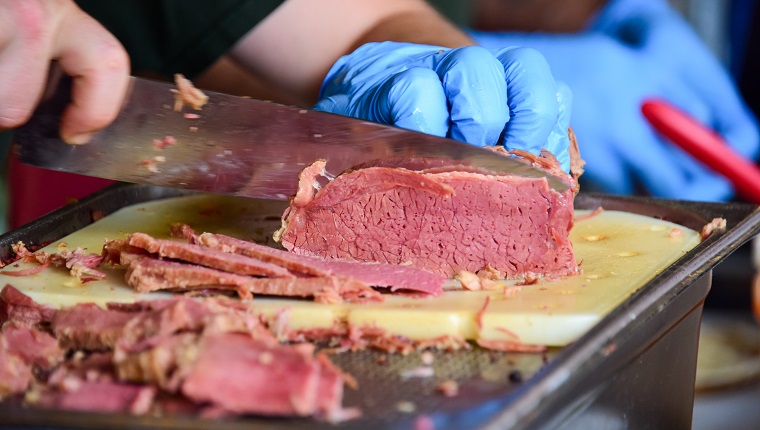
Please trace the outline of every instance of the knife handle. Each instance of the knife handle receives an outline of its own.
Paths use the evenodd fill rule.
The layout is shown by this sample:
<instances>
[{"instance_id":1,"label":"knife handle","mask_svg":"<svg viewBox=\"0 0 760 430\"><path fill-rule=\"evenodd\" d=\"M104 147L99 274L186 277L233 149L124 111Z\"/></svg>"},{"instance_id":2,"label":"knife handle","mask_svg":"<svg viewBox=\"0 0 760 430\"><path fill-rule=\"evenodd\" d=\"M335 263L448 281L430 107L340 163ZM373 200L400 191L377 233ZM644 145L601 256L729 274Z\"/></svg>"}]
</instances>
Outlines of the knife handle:
<instances>
[{"instance_id":1,"label":"knife handle","mask_svg":"<svg viewBox=\"0 0 760 430\"><path fill-rule=\"evenodd\" d=\"M650 99L642 103L641 110L644 116L655 129L671 141L686 151L702 163L728 179L742 197L756 204L760 204L760 168L753 162L737 152L717 133L701 124L689 115L664 100Z\"/></svg>"}]
</instances>

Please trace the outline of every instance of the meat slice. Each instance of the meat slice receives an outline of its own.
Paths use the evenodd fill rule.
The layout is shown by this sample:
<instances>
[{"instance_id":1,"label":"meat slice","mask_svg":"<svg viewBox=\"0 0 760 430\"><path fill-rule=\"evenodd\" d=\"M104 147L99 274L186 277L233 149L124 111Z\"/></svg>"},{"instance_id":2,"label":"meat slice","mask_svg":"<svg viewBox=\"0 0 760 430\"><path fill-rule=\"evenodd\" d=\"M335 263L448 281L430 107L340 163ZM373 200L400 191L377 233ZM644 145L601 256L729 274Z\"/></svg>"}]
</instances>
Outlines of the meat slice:
<instances>
[{"instance_id":1,"label":"meat slice","mask_svg":"<svg viewBox=\"0 0 760 430\"><path fill-rule=\"evenodd\" d=\"M392 291L405 290L437 295L441 293L445 278L430 273L413 267L376 263L368 263L352 261L326 260L321 258L304 255L299 255L285 251L219 234L204 233L197 237L197 241L201 245L226 252L240 254L266 261L282 266L293 272L314 276L338 276L351 277L368 285L384 287L390 287Z\"/></svg>"},{"instance_id":2,"label":"meat slice","mask_svg":"<svg viewBox=\"0 0 760 430\"><path fill-rule=\"evenodd\" d=\"M194 333L182 333L161 337L156 337L140 344L141 350L135 345L124 343L118 344L115 350L113 359L116 373L120 380L154 385L169 392L176 392L182 377L181 368L192 361L196 353L198 335Z\"/></svg>"},{"instance_id":3,"label":"meat slice","mask_svg":"<svg viewBox=\"0 0 760 430\"><path fill-rule=\"evenodd\" d=\"M73 250L65 249L59 252L49 254L41 251L34 254L37 261L43 265L51 265L55 267L62 267L68 269L71 275L84 282L106 278L106 275L95 269L103 262L103 255L89 253L83 248L77 248Z\"/></svg>"},{"instance_id":4,"label":"meat slice","mask_svg":"<svg viewBox=\"0 0 760 430\"><path fill-rule=\"evenodd\" d=\"M140 257L130 262L125 275L127 284L140 293L165 290L187 291L197 289L205 289L210 287L233 290L237 292L241 299L249 299L253 296L245 287L246 277L209 268L150 258Z\"/></svg>"},{"instance_id":5,"label":"meat slice","mask_svg":"<svg viewBox=\"0 0 760 430\"><path fill-rule=\"evenodd\" d=\"M103 263L109 263L117 265L127 266L132 260L140 256L145 256L150 254L145 250L128 244L126 239L107 240L103 247L102 253L103 259Z\"/></svg>"},{"instance_id":6,"label":"meat slice","mask_svg":"<svg viewBox=\"0 0 760 430\"><path fill-rule=\"evenodd\" d=\"M10 322L3 326L0 336L0 343L5 350L9 353L17 356L22 359L25 363L44 370L48 370L55 366L63 360L63 352L59 346L58 342L55 338L48 334L30 327L24 326L14 322Z\"/></svg>"},{"instance_id":7,"label":"meat slice","mask_svg":"<svg viewBox=\"0 0 760 430\"><path fill-rule=\"evenodd\" d=\"M10 320L19 323L29 325L35 325L41 323L47 323L52 321L57 311L56 309L38 304L28 296L24 294L14 287L8 284L0 292L0 325Z\"/></svg>"},{"instance_id":8,"label":"meat slice","mask_svg":"<svg viewBox=\"0 0 760 430\"><path fill-rule=\"evenodd\" d=\"M114 350L114 361L119 379L128 381L154 384L169 392L176 392L189 365L194 361L197 354L198 340L201 334L236 332L242 333L268 344L276 344L277 340L261 322L259 318L248 312L247 308L235 306L223 301L215 300L201 301L181 297L157 303L153 301L136 303L135 308L141 309L141 313L128 323Z\"/></svg>"},{"instance_id":9,"label":"meat slice","mask_svg":"<svg viewBox=\"0 0 760 430\"><path fill-rule=\"evenodd\" d=\"M62 347L66 349L105 350L112 348L122 333L124 327L135 315L135 313L106 310L93 303L84 303L59 310L52 324L52 328Z\"/></svg>"},{"instance_id":10,"label":"meat slice","mask_svg":"<svg viewBox=\"0 0 760 430\"><path fill-rule=\"evenodd\" d=\"M118 343L122 347L128 344L133 348L141 342L149 338L170 336L178 332L200 332L204 327L206 319L211 316L214 311L203 302L183 297L178 297L173 299L147 302L141 302L144 306L141 311L133 313L134 317L126 322Z\"/></svg>"},{"instance_id":11,"label":"meat slice","mask_svg":"<svg viewBox=\"0 0 760 430\"><path fill-rule=\"evenodd\" d=\"M337 277L289 278L257 278L233 274L205 267L149 258L141 258L132 262L127 270L126 278L129 285L139 292L146 292L164 290L187 290L212 288L221 289L229 289L237 291L241 298L250 298L252 293L257 294L299 297L314 297L323 301L334 302L343 299L351 301L380 300L380 294L368 286L356 280Z\"/></svg>"},{"instance_id":12,"label":"meat slice","mask_svg":"<svg viewBox=\"0 0 760 430\"><path fill-rule=\"evenodd\" d=\"M547 178L533 178L514 175L493 175L471 171L449 171L445 169L412 171L403 168L367 167L343 173L314 193L311 199L303 198L293 202L283 215L283 226L275 236L290 252L330 259L347 259L395 264L407 264L449 277L462 270L475 273L489 266L512 278L528 272L544 275L571 275L579 272L568 235L573 223L574 180L568 175L563 179L573 185L561 193L550 187Z\"/></svg>"},{"instance_id":13,"label":"meat slice","mask_svg":"<svg viewBox=\"0 0 760 430\"><path fill-rule=\"evenodd\" d=\"M40 394L36 404L42 407L69 410L104 412L125 412L133 414L144 414L149 411L157 392L156 388L151 386L138 385L116 382L95 382L75 380L68 380L67 384L58 389L45 391Z\"/></svg>"},{"instance_id":14,"label":"meat slice","mask_svg":"<svg viewBox=\"0 0 760 430\"><path fill-rule=\"evenodd\" d=\"M253 275L273 277L294 277L288 270L273 264L239 255L233 255L193 244L179 242L171 240L155 239L145 233L133 233L128 238L128 244L158 255L162 257L180 260L209 267L231 273L242 275Z\"/></svg>"},{"instance_id":15,"label":"meat slice","mask_svg":"<svg viewBox=\"0 0 760 430\"><path fill-rule=\"evenodd\" d=\"M4 323L0 335L0 400L6 396L24 392L33 380L34 370L49 371L63 359L63 354L55 338L26 324L27 320L22 319L18 322L11 320ZM17 299L25 298L29 300L23 300L29 308L34 308L34 302L26 296L14 289L18 295ZM26 317L25 313L20 315Z\"/></svg>"},{"instance_id":16,"label":"meat slice","mask_svg":"<svg viewBox=\"0 0 760 430\"><path fill-rule=\"evenodd\" d=\"M48 378L47 384L54 387L65 385L67 381L76 380L100 381L107 382L112 381L116 379L114 371L113 360L113 353L109 351L105 352L95 352L86 354L81 351L73 354L71 358L55 369Z\"/></svg>"},{"instance_id":17,"label":"meat slice","mask_svg":"<svg viewBox=\"0 0 760 430\"><path fill-rule=\"evenodd\" d=\"M321 363L313 358L311 348L272 345L253 339L247 335L234 333L222 333L203 337L197 359L190 369L182 386L182 393L197 402L209 402L227 411L240 414L251 413L270 415L291 415L306 416L313 415L321 409L330 409L334 406L321 403L325 400L317 398L321 381ZM329 390L328 382L324 391Z\"/></svg>"},{"instance_id":18,"label":"meat slice","mask_svg":"<svg viewBox=\"0 0 760 430\"><path fill-rule=\"evenodd\" d=\"M15 394L24 392L27 388L32 380L32 373L31 366L25 362L22 358L9 352L6 348L0 347L0 399Z\"/></svg>"}]
</instances>

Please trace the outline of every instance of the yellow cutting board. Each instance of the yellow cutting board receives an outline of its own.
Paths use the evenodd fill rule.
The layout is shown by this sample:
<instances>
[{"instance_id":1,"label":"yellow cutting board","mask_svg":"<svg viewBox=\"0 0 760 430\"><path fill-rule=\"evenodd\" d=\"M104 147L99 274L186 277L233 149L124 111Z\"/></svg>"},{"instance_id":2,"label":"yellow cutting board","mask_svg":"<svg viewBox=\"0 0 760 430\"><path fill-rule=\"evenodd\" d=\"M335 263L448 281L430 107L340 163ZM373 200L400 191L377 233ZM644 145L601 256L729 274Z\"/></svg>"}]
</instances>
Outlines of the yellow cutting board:
<instances>
[{"instance_id":1,"label":"yellow cutting board","mask_svg":"<svg viewBox=\"0 0 760 430\"><path fill-rule=\"evenodd\" d=\"M459 336L466 339L501 340L536 345L563 346L575 340L650 279L700 242L698 232L668 222L624 212L605 211L598 215L578 222L570 233L576 255L583 271L581 275L555 280L543 279L534 285L514 286L515 281L501 281L505 287L490 291L464 291L455 280L448 283L442 296L426 299L388 296L383 303L324 305L309 301L258 297L254 299L253 310L269 317L285 308L289 314L288 329L326 328L341 320L359 326L369 325L383 328L389 333L416 339L427 339L447 335ZM168 239L171 223L187 223L197 230L225 234L272 245L271 235L279 226L285 203L209 195L197 195L151 202L127 207L42 249L47 252L57 252L64 242L69 250L80 246L99 254L105 240L120 238L137 231ZM129 302L139 299L166 297L166 293L135 294L124 282L124 269L104 268L108 279L81 284L63 269L47 268L38 274L24 277L5 277L4 283L9 283L39 302L59 307L82 302L105 303L111 301ZM6 266L3 270L17 270L34 266L31 262ZM576 211L576 217L582 217L587 211ZM491 298L484 312L485 297ZM681 234L672 234L675 228Z\"/></svg>"}]
</instances>

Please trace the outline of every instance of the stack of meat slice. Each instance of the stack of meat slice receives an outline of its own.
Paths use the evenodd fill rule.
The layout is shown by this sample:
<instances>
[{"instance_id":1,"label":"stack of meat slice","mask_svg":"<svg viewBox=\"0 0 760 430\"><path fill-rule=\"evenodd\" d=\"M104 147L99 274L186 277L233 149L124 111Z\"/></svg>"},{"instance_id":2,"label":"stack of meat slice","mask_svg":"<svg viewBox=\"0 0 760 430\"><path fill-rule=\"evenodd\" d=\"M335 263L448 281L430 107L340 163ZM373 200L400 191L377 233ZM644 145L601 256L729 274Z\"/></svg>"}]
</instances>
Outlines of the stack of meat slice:
<instances>
[{"instance_id":1,"label":"stack of meat slice","mask_svg":"<svg viewBox=\"0 0 760 430\"><path fill-rule=\"evenodd\" d=\"M127 267L126 279L128 284L140 293L162 290L182 291L233 290L242 298L250 298L254 294L310 298L323 303L382 301L382 295L371 287L387 287L392 292L399 291L424 295L439 295L445 278L426 271L407 266L349 261L326 261L317 257L301 256L273 248L223 235L206 233L197 236L188 226L174 229L182 232L189 242L155 238L143 233L131 233L127 239L108 241L104 247L105 260Z\"/></svg>"},{"instance_id":2,"label":"stack of meat slice","mask_svg":"<svg viewBox=\"0 0 760 430\"><path fill-rule=\"evenodd\" d=\"M226 299L195 300L183 297L126 304L110 304L106 310L90 303L57 310L40 305L9 285L0 294L0 397L24 393L27 403L50 408L141 414L150 413L169 414L176 410L208 416L255 414L283 416L315 416L338 421L357 412L341 408L345 376L324 354L316 354L311 344L281 345L258 318L249 313L239 301Z\"/></svg>"}]
</instances>

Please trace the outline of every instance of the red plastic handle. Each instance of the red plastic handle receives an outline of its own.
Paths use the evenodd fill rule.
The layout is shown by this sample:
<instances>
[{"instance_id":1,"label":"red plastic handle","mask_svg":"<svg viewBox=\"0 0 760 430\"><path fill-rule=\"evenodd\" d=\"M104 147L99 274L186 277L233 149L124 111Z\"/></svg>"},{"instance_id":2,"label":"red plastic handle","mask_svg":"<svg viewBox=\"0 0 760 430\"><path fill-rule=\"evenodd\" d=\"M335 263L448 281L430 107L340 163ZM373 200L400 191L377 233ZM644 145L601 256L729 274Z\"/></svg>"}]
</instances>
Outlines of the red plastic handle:
<instances>
[{"instance_id":1,"label":"red plastic handle","mask_svg":"<svg viewBox=\"0 0 760 430\"><path fill-rule=\"evenodd\" d=\"M738 194L756 204L760 204L760 169L754 163L737 152L717 133L698 122L686 113L665 101L652 99L644 102L641 107L642 112L652 126L663 135L711 169L727 178L734 186Z\"/></svg>"}]
</instances>

